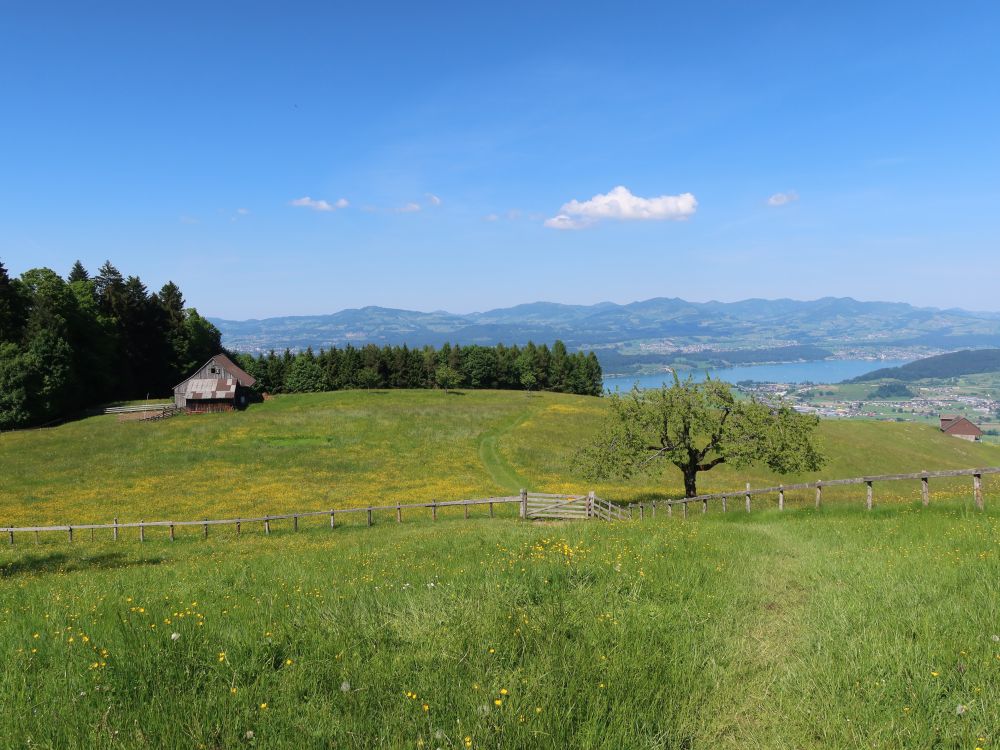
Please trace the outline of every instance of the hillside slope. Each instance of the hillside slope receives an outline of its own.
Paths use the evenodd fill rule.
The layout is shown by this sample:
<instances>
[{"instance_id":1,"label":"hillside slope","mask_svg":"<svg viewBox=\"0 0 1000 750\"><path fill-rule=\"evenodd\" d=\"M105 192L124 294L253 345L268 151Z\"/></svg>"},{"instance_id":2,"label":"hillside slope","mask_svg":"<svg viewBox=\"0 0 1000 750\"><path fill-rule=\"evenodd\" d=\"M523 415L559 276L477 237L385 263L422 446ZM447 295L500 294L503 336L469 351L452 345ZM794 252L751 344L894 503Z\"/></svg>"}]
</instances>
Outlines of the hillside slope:
<instances>
[{"instance_id":1,"label":"hillside slope","mask_svg":"<svg viewBox=\"0 0 1000 750\"><path fill-rule=\"evenodd\" d=\"M885 379L892 379L909 382L923 379L956 377L973 374L1000 372L1000 349L984 349L980 350L966 350L920 359L898 367L880 369L855 378L852 382L868 382Z\"/></svg>"},{"instance_id":2,"label":"hillside slope","mask_svg":"<svg viewBox=\"0 0 1000 750\"><path fill-rule=\"evenodd\" d=\"M0 522L10 524L105 522L112 520L192 519L394 503L467 498L516 492L522 482L530 489L575 492L593 489L615 501L680 495L680 474L668 465L659 479L593 485L569 472L570 460L577 447L597 430L606 404L601 399L545 393L471 391L457 396L435 391L347 391L334 393L282 396L238 413L186 416L150 423L118 423L114 416L95 417L55 428L0 434L0 462L5 480L0 485ZM820 473L823 478L1000 464L1000 448L963 442L923 425L867 422L823 422L820 435L830 462ZM764 471L740 472L721 467L703 475L698 487L705 491L737 489L747 482L773 485L780 479Z\"/></svg>"}]
</instances>

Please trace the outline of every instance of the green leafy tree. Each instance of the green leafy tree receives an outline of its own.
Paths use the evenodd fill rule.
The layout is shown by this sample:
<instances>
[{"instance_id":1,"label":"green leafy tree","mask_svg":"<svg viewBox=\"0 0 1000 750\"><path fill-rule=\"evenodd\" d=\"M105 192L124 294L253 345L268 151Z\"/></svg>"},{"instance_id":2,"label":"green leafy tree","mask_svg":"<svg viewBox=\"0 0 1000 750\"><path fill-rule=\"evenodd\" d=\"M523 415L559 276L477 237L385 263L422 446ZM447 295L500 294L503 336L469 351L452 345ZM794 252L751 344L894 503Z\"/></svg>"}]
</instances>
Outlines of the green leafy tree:
<instances>
[{"instance_id":1,"label":"green leafy tree","mask_svg":"<svg viewBox=\"0 0 1000 750\"><path fill-rule=\"evenodd\" d=\"M441 364L437 369L435 373L435 382L437 386L447 392L458 388L461 382L461 374L453 368L445 364Z\"/></svg>"},{"instance_id":2,"label":"green leafy tree","mask_svg":"<svg viewBox=\"0 0 1000 750\"><path fill-rule=\"evenodd\" d=\"M381 380L379 373L374 367L368 366L360 369L355 376L355 381L358 386L369 390L380 386Z\"/></svg>"},{"instance_id":3,"label":"green leafy tree","mask_svg":"<svg viewBox=\"0 0 1000 750\"><path fill-rule=\"evenodd\" d=\"M785 405L774 408L760 402L736 400L728 383L715 380L696 383L689 379L682 382L676 376L673 385L645 391L635 388L628 394L612 394L609 398L610 410L604 425L593 442L582 449L575 457L575 467L590 479L627 479L634 476L658 476L667 462L681 470L687 498L697 495L697 475L723 463L740 468L762 463L779 474L818 469L824 461L815 437L818 417L798 413Z\"/></svg>"},{"instance_id":4,"label":"green leafy tree","mask_svg":"<svg viewBox=\"0 0 1000 750\"><path fill-rule=\"evenodd\" d=\"M0 430L11 429L27 424L32 417L28 400L29 361L26 355L22 353L17 345L9 342L0 344Z\"/></svg>"}]
</instances>

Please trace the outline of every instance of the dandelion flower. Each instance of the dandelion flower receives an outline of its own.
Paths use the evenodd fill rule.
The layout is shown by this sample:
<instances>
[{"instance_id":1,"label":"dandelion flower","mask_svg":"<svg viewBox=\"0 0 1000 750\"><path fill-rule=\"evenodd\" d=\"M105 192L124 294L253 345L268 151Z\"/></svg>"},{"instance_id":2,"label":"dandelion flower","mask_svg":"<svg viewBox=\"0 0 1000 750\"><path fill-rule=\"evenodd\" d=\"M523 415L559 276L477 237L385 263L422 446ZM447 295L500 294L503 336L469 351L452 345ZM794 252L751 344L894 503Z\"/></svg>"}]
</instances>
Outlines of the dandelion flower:
<instances>
[{"instance_id":1,"label":"dandelion flower","mask_svg":"<svg viewBox=\"0 0 1000 750\"><path fill-rule=\"evenodd\" d=\"M500 694L504 696L508 695L508 690L505 688L501 688L499 692Z\"/></svg>"},{"instance_id":2,"label":"dandelion flower","mask_svg":"<svg viewBox=\"0 0 1000 750\"><path fill-rule=\"evenodd\" d=\"M424 712L428 712L429 710L429 704L425 703L423 703L422 706L422 708Z\"/></svg>"},{"instance_id":3,"label":"dandelion flower","mask_svg":"<svg viewBox=\"0 0 1000 750\"><path fill-rule=\"evenodd\" d=\"M503 701L499 698L494 700L494 705L498 707L501 706L502 706Z\"/></svg>"},{"instance_id":4,"label":"dandelion flower","mask_svg":"<svg viewBox=\"0 0 1000 750\"><path fill-rule=\"evenodd\" d=\"M226 652L223 651L218 653L218 662L224 662L226 659Z\"/></svg>"},{"instance_id":5,"label":"dandelion flower","mask_svg":"<svg viewBox=\"0 0 1000 750\"><path fill-rule=\"evenodd\" d=\"M268 706L269 705L265 702L259 705L260 710L267 710Z\"/></svg>"}]
</instances>

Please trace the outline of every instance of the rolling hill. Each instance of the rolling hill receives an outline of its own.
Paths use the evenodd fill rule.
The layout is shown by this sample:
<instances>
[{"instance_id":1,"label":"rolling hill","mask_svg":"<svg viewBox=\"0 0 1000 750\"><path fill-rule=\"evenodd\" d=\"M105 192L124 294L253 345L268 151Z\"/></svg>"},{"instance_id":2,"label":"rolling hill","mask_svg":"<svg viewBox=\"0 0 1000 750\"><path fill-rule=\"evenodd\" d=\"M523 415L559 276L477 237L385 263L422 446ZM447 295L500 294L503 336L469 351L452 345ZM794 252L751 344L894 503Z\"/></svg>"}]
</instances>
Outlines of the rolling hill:
<instances>
[{"instance_id":1,"label":"rolling hill","mask_svg":"<svg viewBox=\"0 0 1000 750\"><path fill-rule=\"evenodd\" d=\"M966 350L920 359L898 367L879 369L856 378L852 382L868 382L886 379L890 379L908 382L925 379L951 378L965 375L1000 372L1000 349L983 349L979 350Z\"/></svg>"}]
</instances>

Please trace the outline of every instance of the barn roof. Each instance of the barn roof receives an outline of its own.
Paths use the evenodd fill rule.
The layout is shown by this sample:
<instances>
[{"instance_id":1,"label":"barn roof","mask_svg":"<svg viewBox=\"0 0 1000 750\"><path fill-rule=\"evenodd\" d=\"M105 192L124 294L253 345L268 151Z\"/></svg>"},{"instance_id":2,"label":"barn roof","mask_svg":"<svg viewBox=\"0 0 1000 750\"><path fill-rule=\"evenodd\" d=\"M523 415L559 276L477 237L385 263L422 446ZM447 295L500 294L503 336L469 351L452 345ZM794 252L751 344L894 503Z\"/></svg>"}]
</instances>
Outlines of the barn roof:
<instances>
[{"instance_id":1,"label":"barn roof","mask_svg":"<svg viewBox=\"0 0 1000 750\"><path fill-rule=\"evenodd\" d=\"M233 374L236 378L238 383L245 387L251 387L256 383L256 379L247 373L224 354L220 353L212 357L217 363L222 365L225 369Z\"/></svg>"},{"instance_id":2,"label":"barn roof","mask_svg":"<svg viewBox=\"0 0 1000 750\"><path fill-rule=\"evenodd\" d=\"M247 373L224 354L220 353L213 356L194 372L195 376L213 362L221 367L235 378L234 382L245 387L251 387L256 383L256 379ZM193 376L184 380L175 387L175 391L183 385L186 393L192 390L191 382L196 379ZM207 380L216 381L215 377ZM206 378L197 379L203 381Z\"/></svg>"},{"instance_id":3,"label":"barn roof","mask_svg":"<svg viewBox=\"0 0 1000 750\"><path fill-rule=\"evenodd\" d=\"M185 398L189 400L234 399L237 385L236 381L229 379L200 378L192 379L186 382Z\"/></svg>"},{"instance_id":4,"label":"barn roof","mask_svg":"<svg viewBox=\"0 0 1000 750\"><path fill-rule=\"evenodd\" d=\"M941 415L940 429L946 433L972 435L982 435L983 433L981 429L967 418L959 415L953 416L947 416Z\"/></svg>"}]
</instances>

